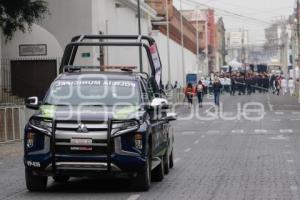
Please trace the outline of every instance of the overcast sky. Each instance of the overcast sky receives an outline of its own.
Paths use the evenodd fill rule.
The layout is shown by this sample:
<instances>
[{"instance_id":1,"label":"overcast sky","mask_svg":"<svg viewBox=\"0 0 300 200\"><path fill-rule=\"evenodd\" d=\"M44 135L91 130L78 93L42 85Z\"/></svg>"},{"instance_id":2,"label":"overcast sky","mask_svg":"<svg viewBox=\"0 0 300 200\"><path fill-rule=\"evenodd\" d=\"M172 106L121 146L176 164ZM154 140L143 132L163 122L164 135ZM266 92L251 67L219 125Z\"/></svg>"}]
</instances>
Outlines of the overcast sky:
<instances>
[{"instance_id":1,"label":"overcast sky","mask_svg":"<svg viewBox=\"0 0 300 200\"><path fill-rule=\"evenodd\" d=\"M182 0L183 9L192 9L196 6L192 3L188 3L191 1L196 1L200 3L206 4L210 6L215 8L218 17L222 16L225 24L225 28L229 31L242 29L249 30L251 43L262 43L264 39L264 29L269 26L272 21L277 18L284 17L286 18L293 13L294 8L296 4L296 0ZM179 9L179 0L174 0L174 5ZM246 17L239 17L236 15L231 14L225 11L229 11L241 15Z\"/></svg>"}]
</instances>

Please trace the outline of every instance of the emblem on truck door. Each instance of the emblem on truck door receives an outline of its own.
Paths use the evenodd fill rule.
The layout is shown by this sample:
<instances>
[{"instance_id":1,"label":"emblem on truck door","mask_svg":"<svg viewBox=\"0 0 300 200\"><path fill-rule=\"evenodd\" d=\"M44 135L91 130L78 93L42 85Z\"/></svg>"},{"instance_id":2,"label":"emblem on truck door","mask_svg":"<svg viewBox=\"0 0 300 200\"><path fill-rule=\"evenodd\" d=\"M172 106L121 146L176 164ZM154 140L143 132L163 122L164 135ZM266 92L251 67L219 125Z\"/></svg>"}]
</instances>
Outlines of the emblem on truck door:
<instances>
[{"instance_id":1,"label":"emblem on truck door","mask_svg":"<svg viewBox=\"0 0 300 200\"><path fill-rule=\"evenodd\" d=\"M87 133L88 131L88 130L85 124L80 123L78 126L77 131L77 132L82 133Z\"/></svg>"}]
</instances>

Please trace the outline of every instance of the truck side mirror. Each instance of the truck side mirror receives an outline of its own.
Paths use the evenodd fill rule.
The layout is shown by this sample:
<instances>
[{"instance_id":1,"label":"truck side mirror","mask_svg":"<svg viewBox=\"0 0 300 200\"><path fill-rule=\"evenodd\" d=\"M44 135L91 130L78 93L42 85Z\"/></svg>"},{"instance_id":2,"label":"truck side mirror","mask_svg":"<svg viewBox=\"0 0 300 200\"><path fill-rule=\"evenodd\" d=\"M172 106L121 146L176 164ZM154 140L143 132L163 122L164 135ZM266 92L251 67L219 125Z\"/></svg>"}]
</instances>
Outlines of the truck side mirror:
<instances>
[{"instance_id":1,"label":"truck side mirror","mask_svg":"<svg viewBox=\"0 0 300 200\"><path fill-rule=\"evenodd\" d=\"M178 113L167 113L167 116L164 118L168 121L173 121L177 120L178 115L176 114Z\"/></svg>"},{"instance_id":2,"label":"truck side mirror","mask_svg":"<svg viewBox=\"0 0 300 200\"><path fill-rule=\"evenodd\" d=\"M151 106L155 108L156 107L161 107L163 109L168 109L169 107L169 105L167 99L161 98L154 98L151 103Z\"/></svg>"},{"instance_id":3,"label":"truck side mirror","mask_svg":"<svg viewBox=\"0 0 300 200\"><path fill-rule=\"evenodd\" d=\"M35 97L29 97L25 100L25 104L26 108L36 110L38 110L40 105L39 102L38 97L34 96Z\"/></svg>"}]
</instances>

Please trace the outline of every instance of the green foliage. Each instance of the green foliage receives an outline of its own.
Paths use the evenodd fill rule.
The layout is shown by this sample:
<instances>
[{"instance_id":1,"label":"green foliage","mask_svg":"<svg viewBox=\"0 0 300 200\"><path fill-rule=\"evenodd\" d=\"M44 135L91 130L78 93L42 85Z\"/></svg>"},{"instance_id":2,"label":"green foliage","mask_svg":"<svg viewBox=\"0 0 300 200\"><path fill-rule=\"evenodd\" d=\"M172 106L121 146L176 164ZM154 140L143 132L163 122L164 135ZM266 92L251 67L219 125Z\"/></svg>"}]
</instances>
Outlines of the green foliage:
<instances>
[{"instance_id":1,"label":"green foliage","mask_svg":"<svg viewBox=\"0 0 300 200\"><path fill-rule=\"evenodd\" d=\"M11 40L15 32L19 30L23 32L27 29L31 30L30 29L33 23L36 23L44 18L45 14L49 13L47 6L49 5L43 0L0 0L0 26L7 42L7 40Z\"/></svg>"}]
</instances>

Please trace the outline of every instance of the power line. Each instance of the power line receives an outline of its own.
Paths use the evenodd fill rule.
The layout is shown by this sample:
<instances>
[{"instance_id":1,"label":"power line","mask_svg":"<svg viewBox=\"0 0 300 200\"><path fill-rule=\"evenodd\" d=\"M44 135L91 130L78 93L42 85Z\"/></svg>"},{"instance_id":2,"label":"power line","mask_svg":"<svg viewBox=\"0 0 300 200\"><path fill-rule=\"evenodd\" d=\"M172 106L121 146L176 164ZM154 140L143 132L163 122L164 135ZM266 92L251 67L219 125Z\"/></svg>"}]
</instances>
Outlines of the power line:
<instances>
[{"instance_id":1,"label":"power line","mask_svg":"<svg viewBox=\"0 0 300 200\"><path fill-rule=\"evenodd\" d=\"M238 13L234 13L234 12L223 9L218 8L209 6L209 5L202 3L199 2L194 0L185 0L183 1L188 1L192 3L206 7L211 9L215 9L214 10L226 13L231 14L231 15L243 18L247 18L247 19L259 22L266 24L271 25L272 23L259 19L248 16L243 15Z\"/></svg>"}]
</instances>

